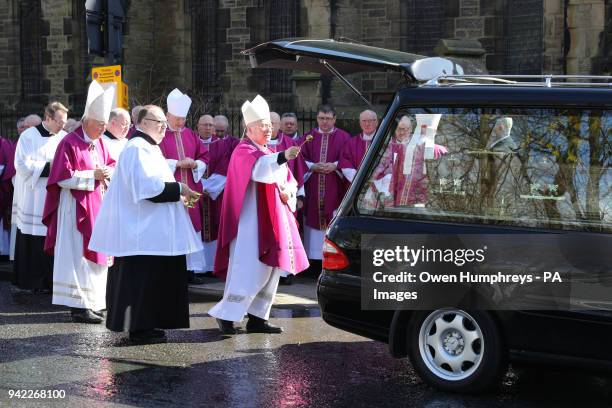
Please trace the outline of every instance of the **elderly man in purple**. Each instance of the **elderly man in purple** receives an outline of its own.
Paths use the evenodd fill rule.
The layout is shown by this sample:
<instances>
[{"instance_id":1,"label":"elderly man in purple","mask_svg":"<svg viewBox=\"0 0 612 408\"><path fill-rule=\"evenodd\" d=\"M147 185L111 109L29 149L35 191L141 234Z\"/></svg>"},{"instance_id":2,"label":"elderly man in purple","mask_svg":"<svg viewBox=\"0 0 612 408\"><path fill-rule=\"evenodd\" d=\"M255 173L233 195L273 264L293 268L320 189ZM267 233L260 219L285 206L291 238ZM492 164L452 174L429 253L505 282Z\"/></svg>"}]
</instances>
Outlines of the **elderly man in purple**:
<instances>
[{"instance_id":1,"label":"elderly man in purple","mask_svg":"<svg viewBox=\"0 0 612 408\"><path fill-rule=\"evenodd\" d=\"M89 250L88 246L97 214L102 204L102 200L115 166L115 162L101 139L106 128L116 90L112 86L105 91L99 83L93 81L90 86L81 127L69 134L59 143L53 159L47 184L47 192L42 221L48 227L45 242L45 251L54 255L53 276L53 292L52 303L71 307L73 321L85 323L101 323L103 319L100 310L106 309L106 285L109 260L105 254Z\"/></svg>"},{"instance_id":2,"label":"elderly man in purple","mask_svg":"<svg viewBox=\"0 0 612 408\"><path fill-rule=\"evenodd\" d=\"M225 334L235 334L234 322L239 322L248 313L247 333L281 333L282 328L269 324L268 320L271 308L278 286L280 271L296 274L307 268L308 263L300 238L296 221L292 213L295 209L297 184L286 163L296 158L300 150L296 145L282 152L274 153L267 148L272 128L268 103L259 95L251 101L246 101L241 108L246 126L246 136L235 149L230 159L225 196L223 204L215 264L215 274L226 280L223 299L209 311L209 315L217 319L221 331Z\"/></svg>"},{"instance_id":3,"label":"elderly man in purple","mask_svg":"<svg viewBox=\"0 0 612 408\"><path fill-rule=\"evenodd\" d=\"M343 146L349 141L350 135L345 131L335 127L336 117L336 111L329 105L324 105L319 108L317 117L318 127L305 134L304 139L309 135L313 136L313 140L305 144L302 149L302 153L310 172L305 175L305 194L306 198L305 211L304 239L306 251L310 260L321 260L324 235L329 224L345 193L345 181L344 177L338 168L338 163Z\"/></svg>"},{"instance_id":4,"label":"elderly man in purple","mask_svg":"<svg viewBox=\"0 0 612 408\"><path fill-rule=\"evenodd\" d=\"M197 133L185 126L187 115L192 102L188 95L182 93L178 89L174 89L167 97L167 125L166 134L159 146L162 152L175 176L176 181L184 183L192 190L202 194L202 187L201 180L206 171L207 155L203 145ZM194 229L198 234L202 229L202 205L201 200L188 210ZM203 253L187 254L187 271L201 271L204 267ZM190 274L190 283L202 283L194 275Z\"/></svg>"},{"instance_id":5,"label":"elderly man in purple","mask_svg":"<svg viewBox=\"0 0 612 408\"><path fill-rule=\"evenodd\" d=\"M15 174L14 159L16 144L8 138L0 137L0 255L9 255L10 249L11 216L13 196L13 184L12 179Z\"/></svg>"},{"instance_id":6,"label":"elderly man in purple","mask_svg":"<svg viewBox=\"0 0 612 408\"><path fill-rule=\"evenodd\" d=\"M441 145L433 143L433 138L437 130L441 115L437 114L416 114L417 126L412 135L412 120L407 116L403 116L398 123L395 134L395 138L390 142L377 167L373 172L371 188L366 195L364 201L366 205L376 208L382 204L387 207L407 206L422 207L427 203L428 179L426 172L426 160L438 159L447 153L447 149ZM431 152L427 153L428 144L432 147Z\"/></svg>"},{"instance_id":7,"label":"elderly man in purple","mask_svg":"<svg viewBox=\"0 0 612 408\"><path fill-rule=\"evenodd\" d=\"M344 147L339 161L338 166L347 180L351 183L370 145L376 131L378 124L377 114L371 110L364 110L359 117L359 122L362 132L350 139Z\"/></svg>"}]
</instances>

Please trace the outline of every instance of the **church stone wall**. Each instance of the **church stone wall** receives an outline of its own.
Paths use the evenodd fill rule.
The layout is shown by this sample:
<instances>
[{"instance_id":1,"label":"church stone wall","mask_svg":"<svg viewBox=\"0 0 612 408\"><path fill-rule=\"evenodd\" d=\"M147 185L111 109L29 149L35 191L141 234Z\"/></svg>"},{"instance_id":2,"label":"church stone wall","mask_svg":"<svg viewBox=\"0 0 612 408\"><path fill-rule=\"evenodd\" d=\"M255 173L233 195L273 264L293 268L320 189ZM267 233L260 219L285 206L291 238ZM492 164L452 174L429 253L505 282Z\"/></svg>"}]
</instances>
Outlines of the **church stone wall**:
<instances>
[{"instance_id":1,"label":"church stone wall","mask_svg":"<svg viewBox=\"0 0 612 408\"><path fill-rule=\"evenodd\" d=\"M18 19L16 7L16 2L10 1L0 1L0 110L8 108L12 108L19 102L21 93L20 86L20 59Z\"/></svg>"},{"instance_id":2,"label":"church stone wall","mask_svg":"<svg viewBox=\"0 0 612 408\"><path fill-rule=\"evenodd\" d=\"M19 8L22 1L0 0L0 109L41 109L44 102L56 98L76 107L82 105L91 59L87 56L83 27L75 10L74 2L66 0L43 0L41 19L41 95L22 95L20 28ZM175 87L197 94L194 85L192 24L208 24L192 20L190 7L197 7L198 0L163 2L159 0L131 0L127 16L127 30L124 40L124 78L130 88L130 104L155 102L163 104L168 91ZM604 0L532 0L542 7L541 34L541 72L570 74L609 73L612 69L612 2ZM317 38L344 37L375 46L412 51L405 35L412 10L425 4L419 0L299 0L299 36ZM242 101L262 89L261 76L251 69L241 51L266 39L267 18L274 18L274 13L264 13L266 0L218 0L218 91L220 95L218 109L238 108ZM510 53L507 39L509 0L446 0L439 3L444 7L437 33L448 39L479 40L485 52L484 60L490 73L503 73L517 56ZM321 102L330 101L346 112L361 110L365 105L339 82L316 74L297 72L291 75L294 109L315 109ZM369 73L349 76L351 81L378 105L384 106L397 86L399 77L385 73ZM93 63L103 63L103 58L95 57Z\"/></svg>"}]
</instances>

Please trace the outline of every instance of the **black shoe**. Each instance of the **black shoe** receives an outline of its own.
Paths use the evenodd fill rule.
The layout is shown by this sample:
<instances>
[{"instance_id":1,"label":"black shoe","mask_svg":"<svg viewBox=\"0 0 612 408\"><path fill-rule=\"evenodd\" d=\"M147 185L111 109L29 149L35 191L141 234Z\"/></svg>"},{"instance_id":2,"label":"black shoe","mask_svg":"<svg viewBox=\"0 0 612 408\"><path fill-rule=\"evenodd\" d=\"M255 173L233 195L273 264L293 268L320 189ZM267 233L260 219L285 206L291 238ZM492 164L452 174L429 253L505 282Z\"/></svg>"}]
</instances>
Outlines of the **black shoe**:
<instances>
[{"instance_id":1,"label":"black shoe","mask_svg":"<svg viewBox=\"0 0 612 408\"><path fill-rule=\"evenodd\" d=\"M262 333L277 334L283 332L283 328L278 326L271 325L268 321L253 315L249 314L249 319L246 326L247 333Z\"/></svg>"},{"instance_id":2,"label":"black shoe","mask_svg":"<svg viewBox=\"0 0 612 408\"><path fill-rule=\"evenodd\" d=\"M103 322L103 318L102 318L89 309L80 309L72 308L71 315L73 322L80 323L99 324Z\"/></svg>"},{"instance_id":3,"label":"black shoe","mask_svg":"<svg viewBox=\"0 0 612 408\"><path fill-rule=\"evenodd\" d=\"M96 311L92 310L92 312L102 318L105 318L106 314L106 309L101 310Z\"/></svg>"},{"instance_id":4,"label":"black shoe","mask_svg":"<svg viewBox=\"0 0 612 408\"><path fill-rule=\"evenodd\" d=\"M138 330L129 332L129 338L131 342L138 344L153 344L166 342L167 340L164 330L153 329L148 330Z\"/></svg>"},{"instance_id":5,"label":"black shoe","mask_svg":"<svg viewBox=\"0 0 612 408\"><path fill-rule=\"evenodd\" d=\"M231 321L220 319L217 318L216 320L219 327L219 328L223 334L236 334L237 330L234 326L233 322Z\"/></svg>"},{"instance_id":6,"label":"black shoe","mask_svg":"<svg viewBox=\"0 0 612 408\"><path fill-rule=\"evenodd\" d=\"M204 280L198 277L193 273L189 273L188 278L188 284L199 285L204 283Z\"/></svg>"},{"instance_id":7,"label":"black shoe","mask_svg":"<svg viewBox=\"0 0 612 408\"><path fill-rule=\"evenodd\" d=\"M293 281L293 276L295 276L291 274L286 277L280 277L279 284L282 285L291 285Z\"/></svg>"},{"instance_id":8,"label":"black shoe","mask_svg":"<svg viewBox=\"0 0 612 408\"><path fill-rule=\"evenodd\" d=\"M33 294L42 295L50 294L51 293L49 289L43 288L45 289L35 289L33 290Z\"/></svg>"}]
</instances>

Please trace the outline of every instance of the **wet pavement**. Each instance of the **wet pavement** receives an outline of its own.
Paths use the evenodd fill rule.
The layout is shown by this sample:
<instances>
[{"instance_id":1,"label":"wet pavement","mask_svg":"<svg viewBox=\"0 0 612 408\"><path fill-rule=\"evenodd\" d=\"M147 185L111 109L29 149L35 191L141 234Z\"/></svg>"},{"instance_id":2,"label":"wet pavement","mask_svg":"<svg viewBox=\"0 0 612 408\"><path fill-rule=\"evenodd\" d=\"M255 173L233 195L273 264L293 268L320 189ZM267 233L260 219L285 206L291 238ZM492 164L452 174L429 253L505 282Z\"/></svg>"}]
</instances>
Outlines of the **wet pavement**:
<instances>
[{"instance_id":1,"label":"wet pavement","mask_svg":"<svg viewBox=\"0 0 612 408\"><path fill-rule=\"evenodd\" d=\"M385 345L337 330L325 324L315 306L273 309L272 323L283 325L287 331L281 335L245 334L222 336L206 312L212 306L211 302L195 301L191 303L191 329L168 331L169 343L134 347L126 341L123 335L107 331L103 325L71 324L68 312L60 307L50 306L50 296L14 294L7 282L0 282L0 406L17 407L196 407L324 407L339 406L362 407L390 407L395 406L435 408L460 407L612 407L612 376L581 371L534 368L510 371L498 391L486 395L468 396L441 393L423 384L414 373L407 361L391 359ZM9 399L9 390L63 390L67 395L62 399Z\"/></svg>"}]
</instances>

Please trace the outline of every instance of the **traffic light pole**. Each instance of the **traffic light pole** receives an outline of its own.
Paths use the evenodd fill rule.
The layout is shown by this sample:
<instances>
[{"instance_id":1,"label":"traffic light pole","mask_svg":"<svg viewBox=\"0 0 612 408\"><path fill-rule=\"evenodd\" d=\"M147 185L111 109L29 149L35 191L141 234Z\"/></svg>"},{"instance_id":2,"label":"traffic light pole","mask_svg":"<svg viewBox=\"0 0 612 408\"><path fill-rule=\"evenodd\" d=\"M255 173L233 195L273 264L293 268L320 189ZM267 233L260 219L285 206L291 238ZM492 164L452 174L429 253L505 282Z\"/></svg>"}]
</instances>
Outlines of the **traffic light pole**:
<instances>
[{"instance_id":1,"label":"traffic light pole","mask_svg":"<svg viewBox=\"0 0 612 408\"><path fill-rule=\"evenodd\" d=\"M123 24L125 20L124 0L85 0L86 14L86 26L88 41L88 50L90 55L96 55L104 57L107 65L112 65L117 61L121 62L122 56L122 46Z\"/></svg>"}]
</instances>

